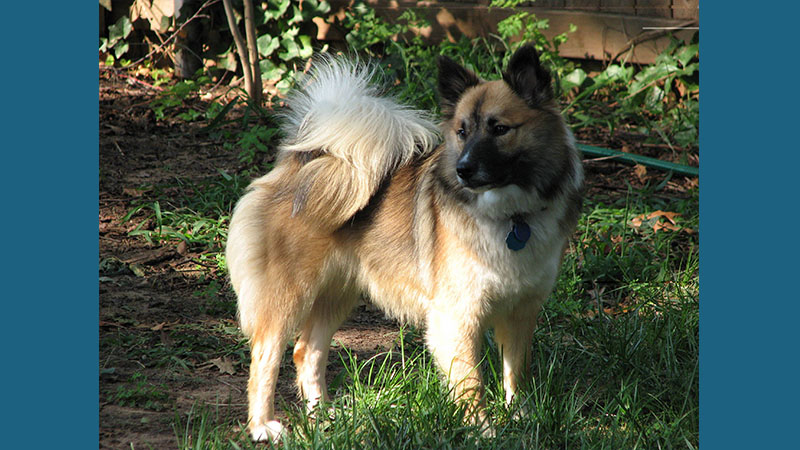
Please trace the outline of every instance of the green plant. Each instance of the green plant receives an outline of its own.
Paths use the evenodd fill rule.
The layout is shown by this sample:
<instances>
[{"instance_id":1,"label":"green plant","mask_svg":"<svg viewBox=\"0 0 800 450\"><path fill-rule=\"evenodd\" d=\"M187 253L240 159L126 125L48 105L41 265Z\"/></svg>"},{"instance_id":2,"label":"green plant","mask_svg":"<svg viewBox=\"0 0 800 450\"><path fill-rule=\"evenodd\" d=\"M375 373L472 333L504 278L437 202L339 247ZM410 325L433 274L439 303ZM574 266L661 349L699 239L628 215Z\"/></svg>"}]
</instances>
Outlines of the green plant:
<instances>
[{"instance_id":1,"label":"green plant","mask_svg":"<svg viewBox=\"0 0 800 450\"><path fill-rule=\"evenodd\" d=\"M326 1L306 0L301 3L293 2L289 0L270 0L261 3L261 8L256 8L256 25L258 54L261 58L259 64L261 69L262 79L274 82L277 88L282 91L288 89L298 70L302 70L306 60L315 52L312 41L313 19L327 14L330 10L330 6Z\"/></svg>"},{"instance_id":2,"label":"green plant","mask_svg":"<svg viewBox=\"0 0 800 450\"><path fill-rule=\"evenodd\" d=\"M699 81L697 74L699 67L699 45L696 41L686 44L673 37L670 44L657 58L654 64L646 67L635 75L627 90L622 106L630 110L638 109L666 120L665 127L657 129L668 144L674 139L678 146L685 147L696 144L699 118Z\"/></svg>"},{"instance_id":3,"label":"green plant","mask_svg":"<svg viewBox=\"0 0 800 450\"><path fill-rule=\"evenodd\" d=\"M194 79L181 80L170 86L158 95L149 105L153 111L157 120L162 120L166 118L168 113L183 106L190 97L197 95L201 88L211 83L211 78L199 71ZM193 121L199 118L208 116L206 113L190 108L188 110L177 114L177 117L185 121ZM213 109L218 110L218 106ZM211 106L208 110L212 110Z\"/></svg>"},{"instance_id":4,"label":"green plant","mask_svg":"<svg viewBox=\"0 0 800 450\"><path fill-rule=\"evenodd\" d=\"M130 20L127 16L123 16L116 22L108 27L108 38L100 38L100 46L99 51L102 53L108 53L107 65L113 65L115 58L120 59L129 49L129 44L126 40L130 34L132 29L132 24Z\"/></svg>"},{"instance_id":5,"label":"green plant","mask_svg":"<svg viewBox=\"0 0 800 450\"><path fill-rule=\"evenodd\" d=\"M151 410L160 411L167 409L170 404L169 396L167 393L167 386L163 383L159 385L154 385L148 382L147 377L139 372L135 372L130 378L127 385L118 387L113 397L114 401L121 406L137 407Z\"/></svg>"},{"instance_id":6,"label":"green plant","mask_svg":"<svg viewBox=\"0 0 800 450\"><path fill-rule=\"evenodd\" d=\"M182 241L210 252L220 252L227 235L227 227L234 204L241 194L248 180L246 175L231 175L221 170L218 177L196 182L178 179L180 196L164 194L170 186L153 186L152 197L138 199L121 221L126 222L137 216L142 220L129 234L142 237L151 243L172 241L176 243ZM162 201L168 206L168 210L162 210Z\"/></svg>"},{"instance_id":7,"label":"green plant","mask_svg":"<svg viewBox=\"0 0 800 450\"><path fill-rule=\"evenodd\" d=\"M254 163L256 156L260 153L264 154L269 153L271 144L276 136L280 133L280 128L261 125L257 125L244 129L238 133L238 139L235 144L225 143L224 147L229 150L239 149L239 159L244 163L249 165Z\"/></svg>"},{"instance_id":8,"label":"green plant","mask_svg":"<svg viewBox=\"0 0 800 450\"><path fill-rule=\"evenodd\" d=\"M555 36L551 39L547 38L543 32L549 28L549 20L537 18L534 14L522 11L514 13L497 24L499 39L507 48L502 64L503 68L515 50L520 46L526 43L533 43L540 54L540 59L543 64L548 67L557 80L561 78L575 70L575 64L559 55L559 47L568 40L568 33L574 33L578 28L571 24L568 31ZM490 3L490 7L513 8L524 2L524 0L494 0ZM560 84L557 82L553 84L557 90Z\"/></svg>"},{"instance_id":9,"label":"green plant","mask_svg":"<svg viewBox=\"0 0 800 450\"><path fill-rule=\"evenodd\" d=\"M699 47L697 34L689 44L673 38L669 46L657 57L655 62L636 71L634 66L623 63L609 65L601 73L590 77L580 67L561 79L561 86L569 101L564 111L571 120L574 130L601 124L612 130L623 124L650 135L671 147L693 148L697 146L699 115Z\"/></svg>"},{"instance_id":10,"label":"green plant","mask_svg":"<svg viewBox=\"0 0 800 450\"><path fill-rule=\"evenodd\" d=\"M395 85L394 92L398 97L423 109L437 110L435 91L436 67L435 62L437 55L445 55L456 59L466 67L487 79L499 79L508 60L515 50L526 42L534 42L541 54L542 61L558 76L572 71L575 65L558 55L558 47L567 40L567 32L549 39L541 32L549 27L547 20L540 20L531 14L523 12L513 14L498 24L498 35L469 39L462 37L456 42L445 40L437 44L426 44L416 30L423 29L430 24L412 9L405 10L393 23L378 16L375 11L363 2L356 2L346 13L342 24L348 31L346 39L352 50L379 60L390 85ZM509 6L504 3L493 6Z\"/></svg>"}]
</instances>

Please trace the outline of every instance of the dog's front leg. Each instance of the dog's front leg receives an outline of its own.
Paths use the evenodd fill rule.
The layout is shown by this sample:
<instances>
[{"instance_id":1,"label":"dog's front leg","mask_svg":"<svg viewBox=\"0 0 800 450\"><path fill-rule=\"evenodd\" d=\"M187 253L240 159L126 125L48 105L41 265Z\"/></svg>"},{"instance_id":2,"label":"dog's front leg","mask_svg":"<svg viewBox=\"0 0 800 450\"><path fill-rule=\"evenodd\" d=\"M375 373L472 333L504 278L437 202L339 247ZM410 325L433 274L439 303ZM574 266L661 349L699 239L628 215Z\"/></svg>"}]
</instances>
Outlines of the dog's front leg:
<instances>
[{"instance_id":1,"label":"dog's front leg","mask_svg":"<svg viewBox=\"0 0 800 450\"><path fill-rule=\"evenodd\" d=\"M427 344L438 366L447 377L451 394L456 401L466 405L468 419L471 423L481 426L484 433L491 434L491 429L487 421L483 400L483 384L480 369L481 342L483 330L478 320L458 314L454 314L452 310L444 311L434 311L429 312L427 319Z\"/></svg>"},{"instance_id":2,"label":"dog's front leg","mask_svg":"<svg viewBox=\"0 0 800 450\"><path fill-rule=\"evenodd\" d=\"M542 299L527 299L522 301L510 310L496 315L493 321L495 340L503 358L503 381L506 403L510 405L517 395L520 385L529 371L531 360L532 337L537 324L537 319L542 303Z\"/></svg>"}]
</instances>

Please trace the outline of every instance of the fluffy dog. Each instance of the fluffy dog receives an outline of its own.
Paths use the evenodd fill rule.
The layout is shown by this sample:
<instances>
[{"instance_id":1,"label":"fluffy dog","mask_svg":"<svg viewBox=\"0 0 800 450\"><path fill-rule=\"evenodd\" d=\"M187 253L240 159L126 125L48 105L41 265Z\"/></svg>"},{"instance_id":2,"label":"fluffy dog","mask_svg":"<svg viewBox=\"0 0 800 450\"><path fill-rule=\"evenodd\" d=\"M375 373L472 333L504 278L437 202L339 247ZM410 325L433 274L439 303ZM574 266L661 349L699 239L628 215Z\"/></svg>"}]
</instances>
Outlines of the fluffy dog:
<instances>
[{"instance_id":1,"label":"fluffy dog","mask_svg":"<svg viewBox=\"0 0 800 450\"><path fill-rule=\"evenodd\" d=\"M310 408L327 399L325 372L331 338L363 293L392 317L424 327L428 348L446 377L455 399L466 402L474 420L482 421L481 339L485 330L491 326L502 355L506 401L512 401L530 360L530 347L539 309L553 288L564 251L580 214L583 173L578 151L553 97L550 74L542 67L533 45L522 46L512 57L501 80L485 81L445 56L438 59L442 121L438 130L427 113L403 106L373 85L374 67L331 57L318 60L306 84L289 96L282 144L275 169L252 183L234 210L227 245L227 262L236 294L242 331L250 338L249 431L255 440L277 439L285 429L274 417L274 397L281 357L289 339L297 332L293 355L299 390Z\"/></svg>"}]
</instances>

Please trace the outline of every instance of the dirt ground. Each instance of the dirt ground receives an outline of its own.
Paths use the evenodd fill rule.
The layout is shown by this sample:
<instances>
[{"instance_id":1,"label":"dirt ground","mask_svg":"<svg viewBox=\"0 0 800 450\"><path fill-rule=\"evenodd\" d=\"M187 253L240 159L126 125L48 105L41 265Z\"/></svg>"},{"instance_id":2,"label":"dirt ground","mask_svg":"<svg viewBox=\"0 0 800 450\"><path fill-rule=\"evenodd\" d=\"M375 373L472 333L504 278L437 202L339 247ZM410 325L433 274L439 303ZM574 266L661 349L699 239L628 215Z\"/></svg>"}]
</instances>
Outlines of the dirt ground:
<instances>
[{"instance_id":1,"label":"dirt ground","mask_svg":"<svg viewBox=\"0 0 800 450\"><path fill-rule=\"evenodd\" d=\"M223 277L204 276L197 266L198 249L172 244L158 246L128 235L142 220L121 221L137 198L148 194L139 188L181 179L197 181L218 175L218 168L234 174L244 169L236 151L224 150L223 143L202 132L202 123L193 124L182 121L157 121L149 105L159 91L120 75L105 71L100 78L99 195L99 253L100 348L99 437L101 449L176 448L177 441L173 423L200 401L244 422L246 416L247 353L236 327L235 300ZM365 358L391 347L398 337L399 326L368 305L361 305L333 339L340 343L331 354L329 379L342 369L338 354L345 348ZM609 161L587 162L589 195L620 195L625 189L624 179L635 186L643 181L633 168ZM647 153L641 137L585 132L578 139L589 144ZM291 358L284 358L278 389L278 404L296 404ZM665 192L680 197L692 180L675 178Z\"/></svg>"}]
</instances>

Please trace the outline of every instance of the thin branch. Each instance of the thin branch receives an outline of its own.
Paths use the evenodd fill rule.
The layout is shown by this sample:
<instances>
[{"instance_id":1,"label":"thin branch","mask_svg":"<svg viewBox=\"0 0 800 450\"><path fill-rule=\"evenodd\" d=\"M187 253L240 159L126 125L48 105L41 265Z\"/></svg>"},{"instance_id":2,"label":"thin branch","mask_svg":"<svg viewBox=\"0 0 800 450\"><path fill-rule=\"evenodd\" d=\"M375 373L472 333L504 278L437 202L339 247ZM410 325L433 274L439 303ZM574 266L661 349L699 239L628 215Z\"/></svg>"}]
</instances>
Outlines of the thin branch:
<instances>
[{"instance_id":1,"label":"thin branch","mask_svg":"<svg viewBox=\"0 0 800 450\"><path fill-rule=\"evenodd\" d=\"M674 29L668 30L658 30L641 33L632 39L608 61L610 62L617 61L620 56L634 48L635 46L647 41L657 39L673 32ZM695 26L699 23L695 20L691 20L677 24L674 28L682 28Z\"/></svg>"},{"instance_id":2,"label":"thin branch","mask_svg":"<svg viewBox=\"0 0 800 450\"><path fill-rule=\"evenodd\" d=\"M231 0L223 0L224 6L229 27L233 36L238 55L241 63L245 81L245 89L252 98L253 86L253 80L250 63L246 49L245 43L237 27L233 8L231 4Z\"/></svg>"}]
</instances>

